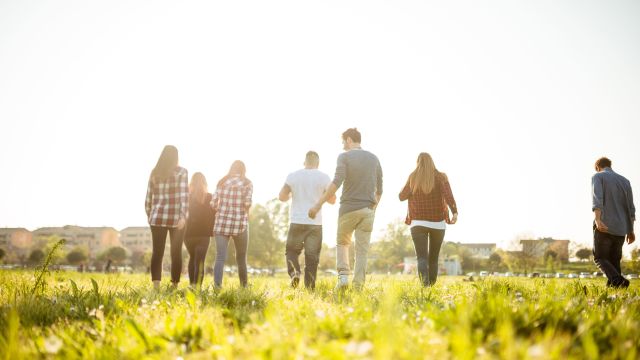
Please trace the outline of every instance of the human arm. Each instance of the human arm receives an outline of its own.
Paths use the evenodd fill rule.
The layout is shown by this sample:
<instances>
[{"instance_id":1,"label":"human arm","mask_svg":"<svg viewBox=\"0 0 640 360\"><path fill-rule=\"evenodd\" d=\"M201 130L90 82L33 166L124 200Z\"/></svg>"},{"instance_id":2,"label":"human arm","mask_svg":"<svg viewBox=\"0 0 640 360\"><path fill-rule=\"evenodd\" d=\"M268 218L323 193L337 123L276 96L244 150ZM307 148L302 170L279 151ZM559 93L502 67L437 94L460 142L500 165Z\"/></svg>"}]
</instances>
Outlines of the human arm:
<instances>
[{"instance_id":1,"label":"human arm","mask_svg":"<svg viewBox=\"0 0 640 360\"><path fill-rule=\"evenodd\" d=\"M145 204L145 209L147 217L149 217L151 213L152 208L153 192L153 184L151 178L150 178L148 182L148 186L146 195Z\"/></svg>"},{"instance_id":2,"label":"human arm","mask_svg":"<svg viewBox=\"0 0 640 360\"><path fill-rule=\"evenodd\" d=\"M252 200L253 186L251 182L250 182L245 186L244 197L244 204L245 210L248 214L250 208L252 204Z\"/></svg>"},{"instance_id":3,"label":"human arm","mask_svg":"<svg viewBox=\"0 0 640 360\"><path fill-rule=\"evenodd\" d=\"M315 205L309 210L308 215L311 219L314 219L316 215L320 210L323 204L331 199L335 202L335 194L338 188L334 182L332 182L325 191L321 197Z\"/></svg>"},{"instance_id":4,"label":"human arm","mask_svg":"<svg viewBox=\"0 0 640 360\"><path fill-rule=\"evenodd\" d=\"M408 200L411 194L411 193L410 183L408 179L405 185L399 194L399 200L402 201Z\"/></svg>"},{"instance_id":5,"label":"human arm","mask_svg":"<svg viewBox=\"0 0 640 360\"><path fill-rule=\"evenodd\" d=\"M291 197L292 191L291 192L291 187L287 184L285 183L280 191L279 196L279 200L283 202L284 202L288 201Z\"/></svg>"},{"instance_id":6,"label":"human arm","mask_svg":"<svg viewBox=\"0 0 640 360\"><path fill-rule=\"evenodd\" d=\"M601 218L603 206L603 199L604 189L602 179L596 173L592 178L592 210L594 213L596 227L598 231L603 232L608 232L608 227L602 222Z\"/></svg>"},{"instance_id":7,"label":"human arm","mask_svg":"<svg viewBox=\"0 0 640 360\"><path fill-rule=\"evenodd\" d=\"M180 211L179 209L180 217L177 226L180 229L184 228L189 211L189 200L188 177L188 173L186 169L182 172L181 172L178 178L179 186L179 193Z\"/></svg>"},{"instance_id":8,"label":"human arm","mask_svg":"<svg viewBox=\"0 0 640 360\"><path fill-rule=\"evenodd\" d=\"M446 175L447 174L442 173L443 189L443 193L445 201L452 213L452 217L450 221L451 224L455 224L457 222L458 212L457 205L451 189L450 184Z\"/></svg>"}]
</instances>

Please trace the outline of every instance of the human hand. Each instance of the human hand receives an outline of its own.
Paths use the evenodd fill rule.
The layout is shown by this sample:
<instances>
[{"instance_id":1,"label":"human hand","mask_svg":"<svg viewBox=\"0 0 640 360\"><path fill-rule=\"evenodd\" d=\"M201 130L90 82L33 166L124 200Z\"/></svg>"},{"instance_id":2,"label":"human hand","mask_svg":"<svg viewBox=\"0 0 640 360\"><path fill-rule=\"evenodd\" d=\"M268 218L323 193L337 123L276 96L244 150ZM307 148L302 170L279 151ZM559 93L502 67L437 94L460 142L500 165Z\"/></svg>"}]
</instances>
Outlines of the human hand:
<instances>
[{"instance_id":1,"label":"human hand","mask_svg":"<svg viewBox=\"0 0 640 360\"><path fill-rule=\"evenodd\" d=\"M313 207L309 209L308 214L309 218L314 219L315 219L315 217L319 211L321 206L315 205Z\"/></svg>"},{"instance_id":2,"label":"human hand","mask_svg":"<svg viewBox=\"0 0 640 360\"><path fill-rule=\"evenodd\" d=\"M632 233L627 234L627 239L626 237L627 242L629 245L633 243L635 240L635 235L632 231Z\"/></svg>"},{"instance_id":3,"label":"human hand","mask_svg":"<svg viewBox=\"0 0 640 360\"><path fill-rule=\"evenodd\" d=\"M597 230L601 232L608 232L608 228L601 220L597 220L595 221Z\"/></svg>"},{"instance_id":4,"label":"human hand","mask_svg":"<svg viewBox=\"0 0 640 360\"><path fill-rule=\"evenodd\" d=\"M458 214L456 213L454 213L450 221L450 224L455 224L457 222Z\"/></svg>"},{"instance_id":5,"label":"human hand","mask_svg":"<svg viewBox=\"0 0 640 360\"><path fill-rule=\"evenodd\" d=\"M177 225L177 228L180 230L184 228L186 224L186 222L184 218L180 218Z\"/></svg>"}]
</instances>

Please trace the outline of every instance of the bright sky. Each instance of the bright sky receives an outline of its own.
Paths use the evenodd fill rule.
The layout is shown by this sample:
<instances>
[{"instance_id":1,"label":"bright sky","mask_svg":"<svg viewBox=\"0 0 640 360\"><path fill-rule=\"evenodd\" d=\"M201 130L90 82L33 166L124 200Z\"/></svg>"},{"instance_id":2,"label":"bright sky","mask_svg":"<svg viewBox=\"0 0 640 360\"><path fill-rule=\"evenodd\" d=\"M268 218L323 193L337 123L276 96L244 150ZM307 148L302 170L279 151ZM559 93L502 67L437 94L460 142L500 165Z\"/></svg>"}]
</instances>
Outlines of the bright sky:
<instances>
[{"instance_id":1,"label":"bright sky","mask_svg":"<svg viewBox=\"0 0 640 360\"><path fill-rule=\"evenodd\" d=\"M459 223L447 229L447 241L507 243L521 233L591 243L590 179L594 161L603 154L613 159L613 167L640 189L640 3L636 1L370 1L132 1L0 1L0 226L35 228L68 224L123 227L146 224L143 205L148 175L165 143L178 146L182 165L191 173L201 170L213 185L235 159L244 160L255 188L254 201L260 203L276 197L288 173L301 167L307 149L319 151L322 170L332 175L341 149L340 133L349 127L357 127L363 133L363 147L378 155L384 170L385 191L376 219L377 229L406 214L406 205L396 199L421 150L431 153L438 168L448 174L460 210ZM338 207L325 207L325 242L334 244Z\"/></svg>"}]
</instances>

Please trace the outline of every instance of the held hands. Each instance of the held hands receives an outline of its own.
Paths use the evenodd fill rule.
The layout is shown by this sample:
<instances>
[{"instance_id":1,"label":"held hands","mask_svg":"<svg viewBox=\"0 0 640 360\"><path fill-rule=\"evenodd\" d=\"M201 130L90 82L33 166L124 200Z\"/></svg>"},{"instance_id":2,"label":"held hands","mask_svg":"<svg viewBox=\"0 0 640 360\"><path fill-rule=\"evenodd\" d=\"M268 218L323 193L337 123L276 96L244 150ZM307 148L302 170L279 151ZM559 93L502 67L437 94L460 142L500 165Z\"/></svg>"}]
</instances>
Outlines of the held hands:
<instances>
[{"instance_id":1,"label":"held hands","mask_svg":"<svg viewBox=\"0 0 640 360\"><path fill-rule=\"evenodd\" d=\"M597 220L595 221L597 230L601 232L608 232L608 228L601 220Z\"/></svg>"},{"instance_id":2,"label":"held hands","mask_svg":"<svg viewBox=\"0 0 640 360\"><path fill-rule=\"evenodd\" d=\"M185 227L186 223L186 222L184 218L180 218L177 225L177 228L181 230L182 229Z\"/></svg>"},{"instance_id":3,"label":"held hands","mask_svg":"<svg viewBox=\"0 0 640 360\"><path fill-rule=\"evenodd\" d=\"M321 206L320 207L317 203L316 205L309 209L308 214L309 218L314 219L316 219L315 218L317 214L320 210Z\"/></svg>"},{"instance_id":4,"label":"held hands","mask_svg":"<svg viewBox=\"0 0 640 360\"><path fill-rule=\"evenodd\" d=\"M631 245L635 240L635 235L632 231L632 233L627 234L626 239L628 244Z\"/></svg>"}]
</instances>

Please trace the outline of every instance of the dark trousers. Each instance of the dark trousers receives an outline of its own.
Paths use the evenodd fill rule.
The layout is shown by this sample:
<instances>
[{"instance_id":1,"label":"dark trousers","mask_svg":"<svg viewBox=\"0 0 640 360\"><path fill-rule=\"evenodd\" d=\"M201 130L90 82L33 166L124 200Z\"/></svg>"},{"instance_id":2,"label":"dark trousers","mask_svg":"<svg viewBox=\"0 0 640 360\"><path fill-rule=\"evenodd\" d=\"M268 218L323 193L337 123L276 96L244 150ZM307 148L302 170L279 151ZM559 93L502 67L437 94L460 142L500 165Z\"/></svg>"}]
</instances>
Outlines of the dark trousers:
<instances>
[{"instance_id":1,"label":"dark trousers","mask_svg":"<svg viewBox=\"0 0 640 360\"><path fill-rule=\"evenodd\" d=\"M618 236L601 232L594 228L594 246L593 248L594 260L596 264L607 277L607 286L612 286L616 287L624 285L626 281L622 275L620 262L622 257L622 248L625 237L623 236Z\"/></svg>"},{"instance_id":2,"label":"dark trousers","mask_svg":"<svg viewBox=\"0 0 640 360\"><path fill-rule=\"evenodd\" d=\"M217 253L214 268L214 285L221 288L224 271L224 264L226 259L228 246L230 239L233 238L235 248L239 279L241 287L246 287L248 282L247 273L247 255L249 235L247 229L244 232L236 236L232 236L217 234L215 236Z\"/></svg>"},{"instance_id":3,"label":"dark trousers","mask_svg":"<svg viewBox=\"0 0 640 360\"><path fill-rule=\"evenodd\" d=\"M286 255L287 269L290 277L299 276L301 272L300 270L299 257L304 248L305 264L304 283L307 288L314 290L322 243L322 225L290 224L286 245Z\"/></svg>"},{"instance_id":4,"label":"dark trousers","mask_svg":"<svg viewBox=\"0 0 640 360\"><path fill-rule=\"evenodd\" d=\"M425 286L430 286L436 283L438 271L438 261L439 253L445 234L445 230L434 229L421 226L415 226L411 228L411 233L414 244L417 260L418 273L422 283Z\"/></svg>"},{"instance_id":5,"label":"dark trousers","mask_svg":"<svg viewBox=\"0 0 640 360\"><path fill-rule=\"evenodd\" d=\"M185 238L185 245L189 254L188 271L190 282L191 285L201 284L204 277L205 260L210 242L210 236L201 236L199 237L189 237Z\"/></svg>"},{"instance_id":6,"label":"dark trousers","mask_svg":"<svg viewBox=\"0 0 640 360\"><path fill-rule=\"evenodd\" d=\"M152 281L160 281L162 272L162 262L164 254L167 232L170 236L171 266L171 280L174 284L179 282L182 269L182 246L184 234L184 229L151 226L152 240L152 248L151 269Z\"/></svg>"}]
</instances>

